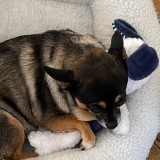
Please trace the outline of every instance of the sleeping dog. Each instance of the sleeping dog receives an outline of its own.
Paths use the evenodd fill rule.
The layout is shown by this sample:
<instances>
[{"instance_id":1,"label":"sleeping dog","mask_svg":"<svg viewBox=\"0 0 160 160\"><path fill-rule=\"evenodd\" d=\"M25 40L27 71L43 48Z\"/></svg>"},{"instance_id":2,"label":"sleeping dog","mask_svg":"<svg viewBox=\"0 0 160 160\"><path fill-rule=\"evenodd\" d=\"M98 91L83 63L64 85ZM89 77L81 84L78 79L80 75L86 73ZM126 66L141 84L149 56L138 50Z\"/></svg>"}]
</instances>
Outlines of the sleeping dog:
<instances>
[{"instance_id":1,"label":"sleeping dog","mask_svg":"<svg viewBox=\"0 0 160 160\"><path fill-rule=\"evenodd\" d=\"M103 126L109 129L113 129L118 125L117 116L120 111L116 108L120 106L126 101L126 96L125 92L127 83L127 69L125 63L125 54L123 46L123 40L120 33L117 30L112 37L111 41L111 45L107 53L105 48L97 39L90 35L81 35L69 30L61 30L59 31L50 31L40 34L22 36L8 40L0 44L0 127L0 159L15 160L38 156L33 152L24 152L22 149L25 137L30 131L35 131L40 127L55 132L60 132L74 130L79 130L82 135L82 146L85 150L91 148L95 143L95 137L89 125L86 121L97 119Z\"/></svg>"}]
</instances>

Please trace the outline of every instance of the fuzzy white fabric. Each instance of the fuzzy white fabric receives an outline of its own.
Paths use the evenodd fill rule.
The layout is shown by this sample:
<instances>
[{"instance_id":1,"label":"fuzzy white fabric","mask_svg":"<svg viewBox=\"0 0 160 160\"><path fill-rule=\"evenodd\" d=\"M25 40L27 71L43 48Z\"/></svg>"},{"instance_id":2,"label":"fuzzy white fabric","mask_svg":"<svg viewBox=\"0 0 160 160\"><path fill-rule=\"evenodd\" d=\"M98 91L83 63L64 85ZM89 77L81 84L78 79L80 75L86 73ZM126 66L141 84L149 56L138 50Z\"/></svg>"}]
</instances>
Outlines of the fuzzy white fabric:
<instances>
[{"instance_id":1,"label":"fuzzy white fabric","mask_svg":"<svg viewBox=\"0 0 160 160\"><path fill-rule=\"evenodd\" d=\"M131 0L93 0L91 1L87 0L86 4L84 0L73 1L73 0L28 0L14 0L10 1L6 0L0 0L0 42L10 38L24 34L39 33L49 29L60 29L69 28L83 34L86 33L93 34L103 42L108 48L110 45L110 39L113 33L111 25L114 20L118 18L124 19L133 26L144 39L148 45L156 49L158 54L160 54L160 27L152 0L145 0L141 1L137 0L129 1ZM80 149L69 149L45 156L34 158L30 158L36 160L48 160L52 159L57 160L65 160L63 159L72 160L78 159L89 160L89 159L96 160L105 160L103 159L112 160L145 160L148 155L150 149L157 134L160 130L160 69L159 67L151 76L148 82L140 89L130 94L127 98L127 104L130 114L129 118L130 122L130 133L124 136L112 134L105 128L96 134L97 139L96 144L92 149L85 151L80 151Z\"/></svg>"},{"instance_id":2,"label":"fuzzy white fabric","mask_svg":"<svg viewBox=\"0 0 160 160\"><path fill-rule=\"evenodd\" d=\"M30 143L34 148L35 146L35 152L39 154L40 156L50 154L54 152L63 150L69 148L73 148L81 139L81 135L79 131L73 131L61 133L55 133L48 131L38 131L36 132L31 132L31 133L28 138L29 138Z\"/></svg>"},{"instance_id":3,"label":"fuzzy white fabric","mask_svg":"<svg viewBox=\"0 0 160 160\"><path fill-rule=\"evenodd\" d=\"M128 56L128 57L136 51L144 42L145 41L143 41L139 38L123 38L124 45L126 52L126 53Z\"/></svg>"},{"instance_id":4,"label":"fuzzy white fabric","mask_svg":"<svg viewBox=\"0 0 160 160\"><path fill-rule=\"evenodd\" d=\"M0 0L0 42L18 36L28 34L32 34L44 32L48 30L51 30L56 29L54 30L63 29L70 29L83 34L90 33L88 34L93 34L93 25L92 27L93 21L91 11L88 5L85 5L85 0L78 0L78 4L66 3L61 3L68 0L56 0L58 1L50 0ZM72 0L68 1L69 3Z\"/></svg>"},{"instance_id":5,"label":"fuzzy white fabric","mask_svg":"<svg viewBox=\"0 0 160 160\"><path fill-rule=\"evenodd\" d=\"M126 92L127 95L138 89L139 89L145 84L146 84L150 77L150 76L147 77L141 80L137 81L135 81L131 79L128 77L128 82Z\"/></svg>"}]
</instances>

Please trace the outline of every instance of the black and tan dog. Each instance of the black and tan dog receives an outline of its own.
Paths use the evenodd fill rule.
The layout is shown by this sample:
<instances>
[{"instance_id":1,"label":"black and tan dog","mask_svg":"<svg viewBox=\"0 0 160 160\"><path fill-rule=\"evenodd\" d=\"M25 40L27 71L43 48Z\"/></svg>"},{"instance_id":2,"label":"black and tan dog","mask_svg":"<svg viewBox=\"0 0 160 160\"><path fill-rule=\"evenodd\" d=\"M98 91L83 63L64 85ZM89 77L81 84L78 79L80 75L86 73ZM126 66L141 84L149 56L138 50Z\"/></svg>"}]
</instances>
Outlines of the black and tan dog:
<instances>
[{"instance_id":1,"label":"black and tan dog","mask_svg":"<svg viewBox=\"0 0 160 160\"><path fill-rule=\"evenodd\" d=\"M56 132L75 130L79 130L82 135L82 146L86 149L91 148L95 143L95 137L87 122L86 121L96 119L104 126L110 129L116 128L117 124L116 116L117 112L116 108L125 102L125 91L127 83L127 75L125 63L123 56L123 41L119 32L115 32L112 38L110 49L105 53L105 47L95 38L89 35L80 35L68 30L62 30L60 31L49 31L42 34L21 36L4 42L0 44L0 159L15 160L37 156L37 154L33 152L22 152L22 146L26 135L31 131L35 130L40 127Z\"/></svg>"}]
</instances>

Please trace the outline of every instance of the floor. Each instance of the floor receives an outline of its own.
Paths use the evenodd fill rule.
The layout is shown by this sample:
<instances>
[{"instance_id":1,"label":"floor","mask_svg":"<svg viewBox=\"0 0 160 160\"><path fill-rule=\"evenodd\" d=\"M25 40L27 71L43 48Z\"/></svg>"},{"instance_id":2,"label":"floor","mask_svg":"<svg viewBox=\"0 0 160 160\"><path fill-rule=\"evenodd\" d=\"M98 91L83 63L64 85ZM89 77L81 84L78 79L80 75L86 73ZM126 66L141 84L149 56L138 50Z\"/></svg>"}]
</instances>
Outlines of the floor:
<instances>
[{"instance_id":1,"label":"floor","mask_svg":"<svg viewBox=\"0 0 160 160\"><path fill-rule=\"evenodd\" d=\"M155 140L153 145L151 149L148 158L147 156L147 160L160 160L160 133L159 133L156 138L156 140ZM153 0L155 5L156 10L158 13L157 12L159 20L160 23L160 0Z\"/></svg>"},{"instance_id":2,"label":"floor","mask_svg":"<svg viewBox=\"0 0 160 160\"><path fill-rule=\"evenodd\" d=\"M160 133L159 133L156 138L156 140L155 140L153 145L151 149L148 158L147 156L147 160L160 160Z\"/></svg>"}]
</instances>

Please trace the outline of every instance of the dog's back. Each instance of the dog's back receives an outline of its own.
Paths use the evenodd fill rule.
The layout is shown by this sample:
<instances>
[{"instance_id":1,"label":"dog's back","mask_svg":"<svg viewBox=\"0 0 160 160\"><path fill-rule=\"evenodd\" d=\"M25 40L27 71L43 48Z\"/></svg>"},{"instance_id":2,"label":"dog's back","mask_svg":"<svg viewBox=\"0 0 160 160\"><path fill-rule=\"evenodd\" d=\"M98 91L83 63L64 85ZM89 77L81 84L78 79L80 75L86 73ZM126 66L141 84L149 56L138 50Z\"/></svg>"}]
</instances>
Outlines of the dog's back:
<instances>
[{"instance_id":1,"label":"dog's back","mask_svg":"<svg viewBox=\"0 0 160 160\"><path fill-rule=\"evenodd\" d=\"M48 34L33 35L23 36L12 39L4 42L0 44L0 104L0 109L4 110L12 115L18 120L19 120L24 127L26 133L32 130L34 130L40 125L39 122L42 121L42 114L46 113L58 112L56 108L55 102L52 100L50 92L47 86L47 82L45 81L45 77L43 59L43 47L50 45L51 41L55 41L49 36L53 36L57 31ZM50 48L44 52L50 52ZM53 52L49 54L54 54ZM45 38L47 39L45 42Z\"/></svg>"},{"instance_id":2,"label":"dog's back","mask_svg":"<svg viewBox=\"0 0 160 160\"><path fill-rule=\"evenodd\" d=\"M25 63L26 62L35 63L30 59L27 60L27 49L30 53L29 49L30 49L28 45L32 42L27 42L27 38L25 37L20 37L7 41L0 44L0 96L0 109L1 109L9 113L18 119L25 127L25 131L27 132L34 129L35 126L36 128L36 123L32 115L32 112L30 104L30 97L27 85L26 84L26 80L24 75L23 68L22 66L24 62L21 61L21 59L26 57ZM32 80L33 82L35 79L33 75ZM27 72L30 73L29 69Z\"/></svg>"}]
</instances>

